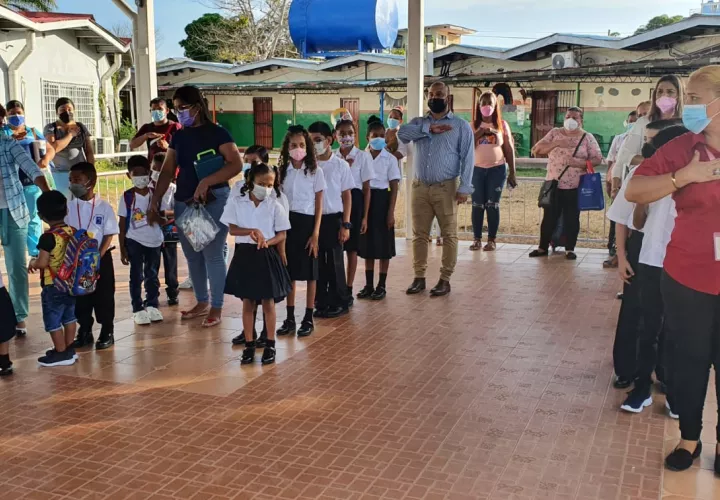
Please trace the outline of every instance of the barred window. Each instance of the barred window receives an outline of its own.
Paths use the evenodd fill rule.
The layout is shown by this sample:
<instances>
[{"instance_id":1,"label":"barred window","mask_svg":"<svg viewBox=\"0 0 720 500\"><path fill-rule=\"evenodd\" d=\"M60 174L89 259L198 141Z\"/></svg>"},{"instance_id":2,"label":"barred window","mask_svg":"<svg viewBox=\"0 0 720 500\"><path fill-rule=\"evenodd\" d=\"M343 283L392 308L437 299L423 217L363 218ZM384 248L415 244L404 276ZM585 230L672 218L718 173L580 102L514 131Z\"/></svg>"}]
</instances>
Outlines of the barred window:
<instances>
[{"instance_id":1,"label":"barred window","mask_svg":"<svg viewBox=\"0 0 720 500\"><path fill-rule=\"evenodd\" d=\"M55 104L58 99L62 97L68 97L75 103L75 120L84 124L88 129L91 135L95 137L95 121L96 105L94 97L94 91L92 85L86 85L42 80L43 104L43 113L44 123L49 123L54 122L57 118Z\"/></svg>"}]
</instances>

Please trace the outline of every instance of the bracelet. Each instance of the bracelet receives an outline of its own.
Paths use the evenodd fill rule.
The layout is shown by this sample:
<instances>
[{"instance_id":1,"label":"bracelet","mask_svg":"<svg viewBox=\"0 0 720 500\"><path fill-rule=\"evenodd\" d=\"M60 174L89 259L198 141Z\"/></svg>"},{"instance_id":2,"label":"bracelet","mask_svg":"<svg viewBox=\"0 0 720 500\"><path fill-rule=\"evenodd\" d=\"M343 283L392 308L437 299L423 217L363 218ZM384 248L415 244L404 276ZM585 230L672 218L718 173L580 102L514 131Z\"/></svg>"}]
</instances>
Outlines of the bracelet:
<instances>
[{"instance_id":1,"label":"bracelet","mask_svg":"<svg viewBox=\"0 0 720 500\"><path fill-rule=\"evenodd\" d=\"M677 186L676 176L676 172L672 172L671 176L671 180L674 187L676 191L680 189L678 185Z\"/></svg>"}]
</instances>

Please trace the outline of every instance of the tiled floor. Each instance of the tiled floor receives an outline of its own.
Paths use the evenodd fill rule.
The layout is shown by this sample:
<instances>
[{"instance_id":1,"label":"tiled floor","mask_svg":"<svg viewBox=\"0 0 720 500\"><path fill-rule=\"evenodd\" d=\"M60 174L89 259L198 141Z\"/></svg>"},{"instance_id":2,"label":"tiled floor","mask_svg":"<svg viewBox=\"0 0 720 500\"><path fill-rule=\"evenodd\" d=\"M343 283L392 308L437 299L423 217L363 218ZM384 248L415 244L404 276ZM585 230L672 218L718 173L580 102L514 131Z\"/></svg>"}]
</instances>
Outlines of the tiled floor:
<instances>
[{"instance_id":1,"label":"tiled floor","mask_svg":"<svg viewBox=\"0 0 720 500\"><path fill-rule=\"evenodd\" d=\"M662 472L663 447L672 447L678 426L664 416L662 396L643 415L631 416L616 410L624 394L611 388L611 347L618 307L614 274L601 269L603 252L581 252L576 264L559 257L530 261L525 246L504 245L494 254L470 253L464 243L450 298L408 297L403 293L413 275L405 241L398 242L400 256L391 263L388 299L381 303L358 303L349 317L322 322L312 338L279 340L278 364L268 368L239 366L240 352L229 343L241 328L239 302L230 299L222 329L202 330L197 323L181 324L178 312L163 307L167 320L161 325L137 329L129 320L126 268L119 270L117 344L111 351L82 353L76 366L41 370L34 360L49 344L40 330L39 304L35 296L30 337L14 343L16 375L0 382L0 499L273 499L624 499L720 499L720 488L711 471L715 414L710 405L703 466L682 474ZM433 249L431 282L437 277L439 249ZM186 291L183 306L191 301Z\"/></svg>"}]
</instances>

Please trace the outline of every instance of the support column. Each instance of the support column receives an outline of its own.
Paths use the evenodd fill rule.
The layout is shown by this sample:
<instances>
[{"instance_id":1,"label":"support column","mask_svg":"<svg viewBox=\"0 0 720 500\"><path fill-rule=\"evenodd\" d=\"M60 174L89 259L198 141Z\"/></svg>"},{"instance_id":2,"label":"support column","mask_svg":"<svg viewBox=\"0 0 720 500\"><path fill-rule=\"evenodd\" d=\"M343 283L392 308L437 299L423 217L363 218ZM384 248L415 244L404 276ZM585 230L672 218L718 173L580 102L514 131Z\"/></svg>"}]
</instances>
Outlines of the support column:
<instances>
[{"instance_id":1,"label":"support column","mask_svg":"<svg viewBox=\"0 0 720 500\"><path fill-rule=\"evenodd\" d=\"M424 108L423 102L424 82L424 56L425 52L424 31L424 0L408 0L408 39L406 47L407 106L405 119L408 121L416 117L422 116ZM413 148L410 149L405 165L405 197L406 209L405 213L406 231L406 239L412 239L412 210L411 201L412 183L414 178L413 161Z\"/></svg>"},{"instance_id":2,"label":"support column","mask_svg":"<svg viewBox=\"0 0 720 500\"><path fill-rule=\"evenodd\" d=\"M136 107L138 118L137 126L151 121L149 105L150 100L157 96L157 85L154 12L154 0L143 0L137 12L137 24L134 41L135 45L135 73Z\"/></svg>"}]
</instances>

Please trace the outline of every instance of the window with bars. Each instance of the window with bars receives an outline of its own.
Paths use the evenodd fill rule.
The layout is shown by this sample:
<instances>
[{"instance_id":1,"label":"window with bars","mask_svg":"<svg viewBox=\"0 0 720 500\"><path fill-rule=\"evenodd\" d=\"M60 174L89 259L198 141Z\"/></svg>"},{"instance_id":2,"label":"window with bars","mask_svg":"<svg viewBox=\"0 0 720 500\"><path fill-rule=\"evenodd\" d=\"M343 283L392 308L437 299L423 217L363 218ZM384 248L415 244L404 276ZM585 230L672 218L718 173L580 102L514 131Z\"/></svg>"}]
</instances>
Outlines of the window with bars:
<instances>
[{"instance_id":1,"label":"window with bars","mask_svg":"<svg viewBox=\"0 0 720 500\"><path fill-rule=\"evenodd\" d=\"M574 90L562 90L557 92L558 96L558 100L556 114L556 126L562 126L568 107L573 107L577 105L577 92Z\"/></svg>"},{"instance_id":2,"label":"window with bars","mask_svg":"<svg viewBox=\"0 0 720 500\"><path fill-rule=\"evenodd\" d=\"M71 99L75 105L75 120L84 124L88 129L91 135L95 137L95 121L96 105L94 95L94 91L92 85L85 85L42 80L43 102L43 113L44 123L51 123L57 119L55 104L58 99L62 97L67 97Z\"/></svg>"}]
</instances>

